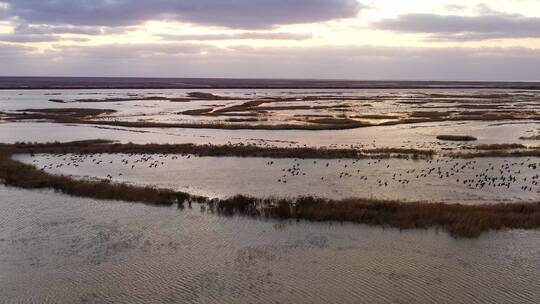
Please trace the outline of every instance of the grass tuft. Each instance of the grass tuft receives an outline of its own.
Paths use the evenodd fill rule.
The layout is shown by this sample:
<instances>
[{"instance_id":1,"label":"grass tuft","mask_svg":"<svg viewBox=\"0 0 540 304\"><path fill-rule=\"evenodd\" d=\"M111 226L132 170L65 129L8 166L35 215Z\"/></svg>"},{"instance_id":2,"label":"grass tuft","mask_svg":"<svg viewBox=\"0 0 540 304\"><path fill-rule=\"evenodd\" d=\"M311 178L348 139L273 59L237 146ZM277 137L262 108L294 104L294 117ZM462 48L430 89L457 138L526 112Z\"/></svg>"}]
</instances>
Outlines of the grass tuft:
<instances>
[{"instance_id":1,"label":"grass tuft","mask_svg":"<svg viewBox=\"0 0 540 304\"><path fill-rule=\"evenodd\" d=\"M436 137L438 140L451 141L475 141L478 139L472 136L450 135L440 135Z\"/></svg>"}]
</instances>

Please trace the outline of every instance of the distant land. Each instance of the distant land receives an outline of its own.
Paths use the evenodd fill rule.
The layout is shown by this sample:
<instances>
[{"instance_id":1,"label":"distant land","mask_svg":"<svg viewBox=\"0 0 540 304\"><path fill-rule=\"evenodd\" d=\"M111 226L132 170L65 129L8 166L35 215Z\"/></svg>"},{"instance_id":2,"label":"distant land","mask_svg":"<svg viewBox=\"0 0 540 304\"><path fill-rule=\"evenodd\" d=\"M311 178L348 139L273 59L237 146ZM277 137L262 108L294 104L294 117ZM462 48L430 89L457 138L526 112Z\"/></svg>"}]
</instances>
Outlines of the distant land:
<instances>
[{"instance_id":1,"label":"distant land","mask_svg":"<svg viewBox=\"0 0 540 304\"><path fill-rule=\"evenodd\" d=\"M306 79L236 79L214 78L141 78L119 77L0 77L0 90L15 89L425 89L429 88L438 89L450 88L463 89L511 89L540 90L540 82L492 82L470 81L373 81Z\"/></svg>"}]
</instances>

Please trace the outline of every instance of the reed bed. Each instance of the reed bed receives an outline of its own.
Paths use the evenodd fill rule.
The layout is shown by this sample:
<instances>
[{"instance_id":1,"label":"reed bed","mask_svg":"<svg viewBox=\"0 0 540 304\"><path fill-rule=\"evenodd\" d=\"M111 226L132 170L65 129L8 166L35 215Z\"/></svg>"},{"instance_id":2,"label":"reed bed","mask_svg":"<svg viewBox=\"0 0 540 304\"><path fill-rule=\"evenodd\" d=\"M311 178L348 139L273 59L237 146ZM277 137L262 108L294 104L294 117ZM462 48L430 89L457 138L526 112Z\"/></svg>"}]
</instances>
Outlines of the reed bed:
<instances>
[{"instance_id":1,"label":"reed bed","mask_svg":"<svg viewBox=\"0 0 540 304\"><path fill-rule=\"evenodd\" d=\"M434 155L436 151L405 148L391 148L361 149L345 148L337 149L310 147L265 147L253 145L239 144L218 145L174 144L146 144L120 143L104 140L89 140L61 143L57 142L49 143L30 143L0 144L0 149L12 153L39 153L62 154L68 153L85 154L105 153L116 154L122 153L151 154L190 154L200 156L258 157L289 158L330 159L343 158L355 159L366 158L384 158L397 157L428 158Z\"/></svg>"},{"instance_id":2,"label":"reed bed","mask_svg":"<svg viewBox=\"0 0 540 304\"><path fill-rule=\"evenodd\" d=\"M240 195L223 200L217 200L210 202L218 212L228 215L235 214L242 214L247 216L318 221L350 222L403 229L413 229L442 228L457 237L477 237L482 233L489 230L498 230L506 228L519 229L536 229L540 227L540 203L495 204L477 205L469 205L419 202L413 203L357 198L352 198L340 200L333 200L308 196L291 199L270 198L262 199Z\"/></svg>"},{"instance_id":3,"label":"reed bed","mask_svg":"<svg viewBox=\"0 0 540 304\"><path fill-rule=\"evenodd\" d=\"M436 137L438 140L451 141L475 141L478 139L472 136L454 135L440 135Z\"/></svg>"},{"instance_id":4,"label":"reed bed","mask_svg":"<svg viewBox=\"0 0 540 304\"><path fill-rule=\"evenodd\" d=\"M482 145L477 145L475 148L479 150L501 150L522 149L526 149L528 148L524 145L520 144L486 144Z\"/></svg>"},{"instance_id":5,"label":"reed bed","mask_svg":"<svg viewBox=\"0 0 540 304\"><path fill-rule=\"evenodd\" d=\"M540 140L540 135L531 135L533 136L527 136L521 137L518 139L523 140Z\"/></svg>"}]
</instances>

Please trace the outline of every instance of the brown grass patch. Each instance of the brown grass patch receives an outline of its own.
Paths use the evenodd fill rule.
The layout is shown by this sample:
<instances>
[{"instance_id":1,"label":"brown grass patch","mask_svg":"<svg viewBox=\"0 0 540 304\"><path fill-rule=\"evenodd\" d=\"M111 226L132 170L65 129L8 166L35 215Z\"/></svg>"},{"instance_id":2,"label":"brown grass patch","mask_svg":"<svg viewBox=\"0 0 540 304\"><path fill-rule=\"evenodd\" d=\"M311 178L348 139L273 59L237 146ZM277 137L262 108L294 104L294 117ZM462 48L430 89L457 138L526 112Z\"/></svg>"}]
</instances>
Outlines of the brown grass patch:
<instances>
[{"instance_id":1,"label":"brown grass patch","mask_svg":"<svg viewBox=\"0 0 540 304\"><path fill-rule=\"evenodd\" d=\"M440 135L436 137L438 140L451 141L475 141L478 139L472 136L453 135Z\"/></svg>"},{"instance_id":2,"label":"brown grass patch","mask_svg":"<svg viewBox=\"0 0 540 304\"><path fill-rule=\"evenodd\" d=\"M149 122L139 121L135 122L129 121L108 121L86 120L69 120L56 121L63 123L73 123L95 125L100 125L115 126L137 128L181 128L204 129L218 129L241 130L306 130L310 131L327 130L337 130L352 129L360 127L369 126L369 124L359 122L353 123L319 124L252 124L212 122L198 123L169 123Z\"/></svg>"},{"instance_id":3,"label":"brown grass patch","mask_svg":"<svg viewBox=\"0 0 540 304\"><path fill-rule=\"evenodd\" d=\"M49 99L50 102L61 103L104 103L116 102L139 101L169 101L173 99L176 101L190 101L190 99L181 98L170 98L159 96L130 96L132 97L114 98L90 99L81 99L69 100L53 99Z\"/></svg>"},{"instance_id":4,"label":"brown grass patch","mask_svg":"<svg viewBox=\"0 0 540 304\"><path fill-rule=\"evenodd\" d=\"M211 93L199 92L191 92L187 94L187 96L194 99L203 100L224 100L241 99L239 98L234 98L216 95Z\"/></svg>"},{"instance_id":5,"label":"brown grass patch","mask_svg":"<svg viewBox=\"0 0 540 304\"><path fill-rule=\"evenodd\" d=\"M495 157L505 157L503 158L512 157L540 157L540 149L529 149L525 150L491 150L479 152L457 153L452 153L447 156L453 157L466 158L472 158Z\"/></svg>"},{"instance_id":6,"label":"brown grass patch","mask_svg":"<svg viewBox=\"0 0 540 304\"><path fill-rule=\"evenodd\" d=\"M540 140L540 135L531 135L533 136L523 137L518 138L521 140Z\"/></svg>"},{"instance_id":7,"label":"brown grass patch","mask_svg":"<svg viewBox=\"0 0 540 304\"><path fill-rule=\"evenodd\" d=\"M11 153L44 153L57 154L74 153L81 154L110 153L171 154L189 154L201 156L259 157L288 158L312 158L325 159L346 158L353 159L378 157L379 158L386 158L394 156L429 157L433 156L435 152L431 150L403 149L399 148L367 149L337 149L302 147L265 147L241 144L233 145L206 145L184 144L146 144L142 145L133 143L123 144L105 140L89 140L63 143L28 143L0 144L0 151L7 151Z\"/></svg>"},{"instance_id":8,"label":"brown grass patch","mask_svg":"<svg viewBox=\"0 0 540 304\"><path fill-rule=\"evenodd\" d=\"M188 110L181 112L181 114L186 115L191 115L195 116L204 115L209 113L214 110L212 109L214 108L201 108L203 109L198 109Z\"/></svg>"},{"instance_id":9,"label":"brown grass patch","mask_svg":"<svg viewBox=\"0 0 540 304\"><path fill-rule=\"evenodd\" d=\"M397 119L401 118L400 116L396 115L377 114L368 114L366 115L358 115L350 116L351 118L360 119L367 119L380 120L393 119Z\"/></svg>"},{"instance_id":10,"label":"brown grass patch","mask_svg":"<svg viewBox=\"0 0 540 304\"><path fill-rule=\"evenodd\" d=\"M447 116L448 116L449 112L429 111L414 111L408 114L411 117L432 118L441 118Z\"/></svg>"},{"instance_id":11,"label":"brown grass patch","mask_svg":"<svg viewBox=\"0 0 540 304\"><path fill-rule=\"evenodd\" d=\"M486 144L482 145L478 145L474 147L477 149L480 150L499 150L518 149L526 149L527 147L521 144Z\"/></svg>"},{"instance_id":12,"label":"brown grass patch","mask_svg":"<svg viewBox=\"0 0 540 304\"><path fill-rule=\"evenodd\" d=\"M43 109L24 109L11 113L4 113L8 120L18 121L29 120L50 120L54 121L67 119L74 120L93 118L102 115L106 115L116 113L116 111L111 109L103 109L81 108L45 108Z\"/></svg>"},{"instance_id":13,"label":"brown grass patch","mask_svg":"<svg viewBox=\"0 0 540 304\"><path fill-rule=\"evenodd\" d=\"M133 95L128 97L112 98L90 99L79 99L71 100L53 99L49 99L50 102L63 103L101 103L116 102L139 101L158 101L181 102L189 102L193 100L230 100L234 99L237 100L242 98L233 98L215 95L210 93L198 92L192 92L187 94L188 97L176 97L154 96L143 96Z\"/></svg>"},{"instance_id":14,"label":"brown grass patch","mask_svg":"<svg viewBox=\"0 0 540 304\"><path fill-rule=\"evenodd\" d=\"M229 118L224 121L229 122L238 123L243 122L257 122L262 121L257 118L252 118L246 117L248 118Z\"/></svg>"}]
</instances>

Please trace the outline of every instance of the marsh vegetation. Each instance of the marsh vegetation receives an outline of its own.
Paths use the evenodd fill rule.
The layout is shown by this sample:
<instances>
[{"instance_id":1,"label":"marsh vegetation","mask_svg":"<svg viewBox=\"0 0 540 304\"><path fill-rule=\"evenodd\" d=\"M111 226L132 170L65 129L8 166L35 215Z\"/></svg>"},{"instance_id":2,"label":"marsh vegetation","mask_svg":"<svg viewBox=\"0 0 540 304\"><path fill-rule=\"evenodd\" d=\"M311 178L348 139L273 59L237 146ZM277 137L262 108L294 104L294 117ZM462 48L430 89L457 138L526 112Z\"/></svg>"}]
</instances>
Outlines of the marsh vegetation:
<instances>
[{"instance_id":1,"label":"marsh vegetation","mask_svg":"<svg viewBox=\"0 0 540 304\"><path fill-rule=\"evenodd\" d=\"M456 135L440 135L436 137L438 140L453 141L475 141L478 139L472 136Z\"/></svg>"},{"instance_id":2,"label":"marsh vegetation","mask_svg":"<svg viewBox=\"0 0 540 304\"><path fill-rule=\"evenodd\" d=\"M59 143L30 143L0 144L0 150L9 151L13 153L49 153L53 154L66 153L92 154L97 153L133 153L156 154L162 153L173 154L191 154L199 156L222 156L255 157L291 158L344 159L377 158L400 157L429 158L436 153L431 150L426 150L402 148L349 149L337 148L295 147L266 147L254 145L240 144L217 145L175 144L139 144L129 143L125 144L106 140L88 140L82 141Z\"/></svg>"}]
</instances>

